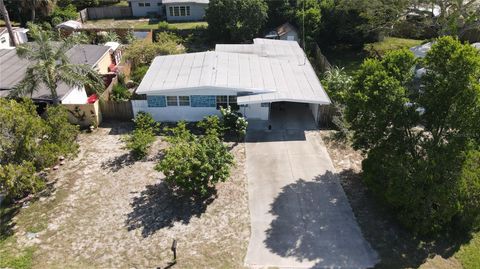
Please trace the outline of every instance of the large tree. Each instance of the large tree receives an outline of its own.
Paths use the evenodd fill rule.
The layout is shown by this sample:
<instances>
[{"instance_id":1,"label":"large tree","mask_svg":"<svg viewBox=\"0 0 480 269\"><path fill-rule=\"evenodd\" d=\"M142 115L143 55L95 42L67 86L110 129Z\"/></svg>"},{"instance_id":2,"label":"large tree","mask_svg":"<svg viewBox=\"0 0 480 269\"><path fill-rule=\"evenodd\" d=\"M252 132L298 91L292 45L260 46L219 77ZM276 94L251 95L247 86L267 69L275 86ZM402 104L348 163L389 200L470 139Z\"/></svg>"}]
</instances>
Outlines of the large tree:
<instances>
[{"instance_id":1,"label":"large tree","mask_svg":"<svg viewBox=\"0 0 480 269\"><path fill-rule=\"evenodd\" d=\"M480 165L479 161L480 149L480 58L478 51L469 45L464 45L452 37L439 38L423 62L417 63L410 51L406 50L389 53L383 60L368 60L364 63L356 76L353 88L347 100L347 117L354 132L353 138L354 146L366 153L367 158L363 163L364 179L370 189L394 209L400 220L407 226L421 233L436 232L453 224L462 224L464 228L473 225L480 215ZM426 69L426 75L416 79L413 70L416 64L422 64Z\"/></svg>"},{"instance_id":2,"label":"large tree","mask_svg":"<svg viewBox=\"0 0 480 269\"><path fill-rule=\"evenodd\" d=\"M211 37L217 40L232 41L243 41L250 40L256 36L265 24L267 19L267 11L268 7L264 0L211 0L206 11L206 19Z\"/></svg>"},{"instance_id":3,"label":"large tree","mask_svg":"<svg viewBox=\"0 0 480 269\"><path fill-rule=\"evenodd\" d=\"M31 95L41 87L47 87L51 93L51 97L54 103L59 103L60 99L57 93L57 88L60 83L65 83L71 87L82 87L86 86L95 91L103 91L103 80L95 70L91 66L83 64L71 64L66 54L68 50L73 45L68 42L51 43L51 32L41 30L38 26L33 25L30 29L30 33L35 42L21 45L17 49L17 54L22 58L30 60L32 63L27 69L25 78L17 84L11 94L13 96L26 96Z\"/></svg>"}]
</instances>

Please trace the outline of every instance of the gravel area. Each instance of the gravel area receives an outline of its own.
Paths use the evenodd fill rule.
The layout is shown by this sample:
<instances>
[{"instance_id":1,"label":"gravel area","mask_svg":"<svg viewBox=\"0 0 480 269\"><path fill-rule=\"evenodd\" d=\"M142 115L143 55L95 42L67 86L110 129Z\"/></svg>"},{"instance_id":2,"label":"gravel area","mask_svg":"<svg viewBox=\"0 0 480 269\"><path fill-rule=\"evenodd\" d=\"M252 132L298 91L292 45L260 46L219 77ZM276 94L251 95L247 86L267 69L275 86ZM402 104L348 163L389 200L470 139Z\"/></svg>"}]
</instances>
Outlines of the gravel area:
<instances>
[{"instance_id":1,"label":"gravel area","mask_svg":"<svg viewBox=\"0 0 480 269\"><path fill-rule=\"evenodd\" d=\"M81 150L77 158L69 161L57 171L51 173L56 180L51 195L34 203L43 208L40 212L30 214L29 218L40 218L46 221L45 229L39 232L34 239L26 236L27 230L17 226L18 244L36 246L34 261L34 268L166 268L172 260L171 244L176 238L178 252L176 268L242 268L250 232L249 225L248 198L246 188L246 177L244 173L245 149L243 144L231 145L236 161L230 180L217 186L217 197L208 201L198 202L172 197L162 183L162 174L153 169L159 157L158 151L167 146L159 137L154 145L150 155L146 160L135 162L131 160L127 151L122 148L121 136L131 130L131 126L127 124L112 124L112 126L100 128L91 134L83 134L79 137Z\"/></svg>"}]
</instances>

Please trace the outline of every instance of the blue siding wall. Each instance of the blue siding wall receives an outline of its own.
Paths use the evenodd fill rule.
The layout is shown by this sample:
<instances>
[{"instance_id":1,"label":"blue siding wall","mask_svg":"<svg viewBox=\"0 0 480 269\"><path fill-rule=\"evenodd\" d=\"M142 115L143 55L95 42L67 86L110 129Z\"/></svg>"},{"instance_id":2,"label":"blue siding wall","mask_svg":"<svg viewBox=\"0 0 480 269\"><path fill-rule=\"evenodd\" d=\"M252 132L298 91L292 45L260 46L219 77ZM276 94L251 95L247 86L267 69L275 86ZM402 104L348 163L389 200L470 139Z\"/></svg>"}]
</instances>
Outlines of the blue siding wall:
<instances>
[{"instance_id":1,"label":"blue siding wall","mask_svg":"<svg viewBox=\"0 0 480 269\"><path fill-rule=\"evenodd\" d=\"M216 107L216 98L215 96L197 95L192 95L191 98L191 106L194 107Z\"/></svg>"},{"instance_id":2,"label":"blue siding wall","mask_svg":"<svg viewBox=\"0 0 480 269\"><path fill-rule=\"evenodd\" d=\"M147 98L148 107L166 107L166 100L165 96L156 96L148 95Z\"/></svg>"}]
</instances>

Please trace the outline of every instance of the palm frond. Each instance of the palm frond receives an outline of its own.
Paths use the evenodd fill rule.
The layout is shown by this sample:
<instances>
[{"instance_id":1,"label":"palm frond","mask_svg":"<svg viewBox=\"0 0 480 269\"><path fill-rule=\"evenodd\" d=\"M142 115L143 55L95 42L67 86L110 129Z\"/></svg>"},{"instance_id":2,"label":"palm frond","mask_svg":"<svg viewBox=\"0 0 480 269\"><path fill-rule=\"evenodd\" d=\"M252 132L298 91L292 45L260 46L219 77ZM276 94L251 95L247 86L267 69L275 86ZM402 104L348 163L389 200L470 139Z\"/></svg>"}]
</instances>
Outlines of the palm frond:
<instances>
[{"instance_id":1,"label":"palm frond","mask_svg":"<svg viewBox=\"0 0 480 269\"><path fill-rule=\"evenodd\" d=\"M99 74L93 69L88 65L66 64L58 68L58 75L57 79L64 82L70 86L78 86L76 87L87 86L92 90L98 93L103 92L104 88L103 80Z\"/></svg>"},{"instance_id":2,"label":"palm frond","mask_svg":"<svg viewBox=\"0 0 480 269\"><path fill-rule=\"evenodd\" d=\"M38 90L39 85L42 81L42 79L40 75L37 71L35 67L36 66L34 66L27 69L25 78L17 84L9 94L9 97L15 97L32 96L34 92Z\"/></svg>"}]
</instances>

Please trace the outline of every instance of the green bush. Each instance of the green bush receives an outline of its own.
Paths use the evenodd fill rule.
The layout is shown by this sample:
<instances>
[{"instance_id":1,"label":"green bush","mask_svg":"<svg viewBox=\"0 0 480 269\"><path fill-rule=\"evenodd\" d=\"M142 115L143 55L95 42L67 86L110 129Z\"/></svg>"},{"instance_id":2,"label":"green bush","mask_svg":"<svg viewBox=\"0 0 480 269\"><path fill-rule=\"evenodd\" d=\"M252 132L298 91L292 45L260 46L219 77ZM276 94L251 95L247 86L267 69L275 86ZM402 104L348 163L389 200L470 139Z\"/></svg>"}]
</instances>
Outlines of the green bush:
<instances>
[{"instance_id":1,"label":"green bush","mask_svg":"<svg viewBox=\"0 0 480 269\"><path fill-rule=\"evenodd\" d=\"M165 176L166 183L177 193L187 193L204 197L210 195L216 183L226 181L230 174L230 168L234 163L233 155L228 150L228 149L217 136L211 133L198 137L190 133L186 128L186 124L181 122L172 131L172 136L166 139L170 143L170 147L164 150L165 157L157 164L155 169L162 172Z\"/></svg>"},{"instance_id":2,"label":"green bush","mask_svg":"<svg viewBox=\"0 0 480 269\"><path fill-rule=\"evenodd\" d=\"M158 133L160 129L160 123L156 122L151 115L151 114L141 111L137 114L137 115L134 120L135 128L137 130L142 130L150 132L153 134Z\"/></svg>"},{"instance_id":3,"label":"green bush","mask_svg":"<svg viewBox=\"0 0 480 269\"><path fill-rule=\"evenodd\" d=\"M248 123L241 113L234 111L230 106L226 108L221 108L222 120L221 119L223 129L227 135L228 134L234 135L236 136L238 140L240 140L244 138L246 134Z\"/></svg>"},{"instance_id":4,"label":"green bush","mask_svg":"<svg viewBox=\"0 0 480 269\"><path fill-rule=\"evenodd\" d=\"M72 20L76 20L78 18L78 14L75 6L70 4L64 7L62 7L56 6L53 11L50 17L51 17L51 21L53 22L54 18L58 18L62 21Z\"/></svg>"},{"instance_id":5,"label":"green bush","mask_svg":"<svg viewBox=\"0 0 480 269\"><path fill-rule=\"evenodd\" d=\"M203 130L205 134L210 134L215 135L218 137L223 137L224 133L223 126L222 128L221 122L218 116L214 115L205 117L202 121L201 121L197 123L197 127Z\"/></svg>"},{"instance_id":6,"label":"green bush","mask_svg":"<svg viewBox=\"0 0 480 269\"><path fill-rule=\"evenodd\" d=\"M68 121L68 115L66 109L61 106L48 106L43 120L37 113L35 105L30 100L26 99L19 102L12 100L0 99L0 129L2 133L0 137L0 164L3 172L0 187L6 189L8 196L15 197L20 197L21 195L39 190L42 186L34 175L35 169L39 170L52 165L58 161L58 157L71 155L76 153L78 149L76 138L78 134L78 127L70 124ZM13 173L12 170L18 170L17 174Z\"/></svg>"},{"instance_id":7,"label":"green bush","mask_svg":"<svg viewBox=\"0 0 480 269\"><path fill-rule=\"evenodd\" d=\"M128 89L127 87L120 83L118 83L113 86L111 94L111 97L113 101L128 101L131 97L132 94L131 93Z\"/></svg>"},{"instance_id":8,"label":"green bush","mask_svg":"<svg viewBox=\"0 0 480 269\"><path fill-rule=\"evenodd\" d=\"M7 199L15 199L23 197L30 193L34 193L40 190L44 187L45 183L40 177L36 176L36 171L34 165L30 162L25 161L19 164L12 164L0 165L0 190L6 191Z\"/></svg>"},{"instance_id":9,"label":"green bush","mask_svg":"<svg viewBox=\"0 0 480 269\"><path fill-rule=\"evenodd\" d=\"M143 112L139 112L134 120L135 129L132 133L123 138L123 140L126 144L125 148L131 151L132 156L137 160L141 159L148 155L148 151L151 146L155 140L155 133L159 132L160 124L154 120L150 114Z\"/></svg>"},{"instance_id":10,"label":"green bush","mask_svg":"<svg viewBox=\"0 0 480 269\"><path fill-rule=\"evenodd\" d=\"M143 158L148 155L148 151L151 146L155 140L155 136L151 132L139 129L140 130L134 130L133 133L123 138L123 140L126 144L125 148L130 151L134 159L139 160Z\"/></svg>"},{"instance_id":11,"label":"green bush","mask_svg":"<svg viewBox=\"0 0 480 269\"><path fill-rule=\"evenodd\" d=\"M143 66L139 66L135 68L131 75L131 80L139 84L143 79L143 78L147 72L149 68L149 66L145 65Z\"/></svg>"}]
</instances>

